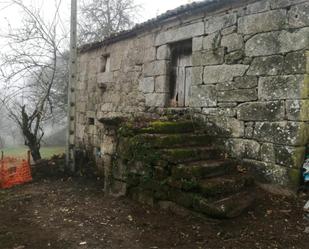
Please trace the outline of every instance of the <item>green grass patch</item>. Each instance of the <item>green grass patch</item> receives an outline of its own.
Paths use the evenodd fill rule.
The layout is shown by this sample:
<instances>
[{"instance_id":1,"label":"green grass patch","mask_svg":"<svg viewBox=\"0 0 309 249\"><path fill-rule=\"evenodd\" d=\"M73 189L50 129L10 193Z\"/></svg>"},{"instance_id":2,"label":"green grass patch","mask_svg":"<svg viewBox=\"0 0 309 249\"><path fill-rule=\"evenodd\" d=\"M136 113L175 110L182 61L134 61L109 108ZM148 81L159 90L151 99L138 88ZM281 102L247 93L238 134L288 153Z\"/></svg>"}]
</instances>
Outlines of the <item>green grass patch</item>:
<instances>
[{"instance_id":1,"label":"green grass patch","mask_svg":"<svg viewBox=\"0 0 309 249\"><path fill-rule=\"evenodd\" d=\"M28 147L24 146L19 146L21 147L5 148L0 150L4 152L4 156L6 156L18 158L27 158L27 151L29 150ZM65 153L65 147L63 146L58 146L56 147L42 147L40 151L43 159L48 159L52 157L54 155L62 154Z\"/></svg>"}]
</instances>

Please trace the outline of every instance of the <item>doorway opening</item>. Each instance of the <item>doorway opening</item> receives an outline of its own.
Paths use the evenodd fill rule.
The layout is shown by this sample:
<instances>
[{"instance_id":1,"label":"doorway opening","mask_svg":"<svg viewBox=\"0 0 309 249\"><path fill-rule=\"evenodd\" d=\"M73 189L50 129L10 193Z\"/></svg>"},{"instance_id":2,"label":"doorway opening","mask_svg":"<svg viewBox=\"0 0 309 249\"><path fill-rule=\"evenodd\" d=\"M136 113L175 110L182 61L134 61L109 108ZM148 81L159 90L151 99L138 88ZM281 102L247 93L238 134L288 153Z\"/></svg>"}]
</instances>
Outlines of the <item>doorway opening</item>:
<instances>
[{"instance_id":1,"label":"doorway opening","mask_svg":"<svg viewBox=\"0 0 309 249\"><path fill-rule=\"evenodd\" d=\"M171 53L171 58L172 66L171 64L170 83L170 107L188 107L190 99L191 92L192 58L192 39L184 41L175 43L170 45Z\"/></svg>"}]
</instances>

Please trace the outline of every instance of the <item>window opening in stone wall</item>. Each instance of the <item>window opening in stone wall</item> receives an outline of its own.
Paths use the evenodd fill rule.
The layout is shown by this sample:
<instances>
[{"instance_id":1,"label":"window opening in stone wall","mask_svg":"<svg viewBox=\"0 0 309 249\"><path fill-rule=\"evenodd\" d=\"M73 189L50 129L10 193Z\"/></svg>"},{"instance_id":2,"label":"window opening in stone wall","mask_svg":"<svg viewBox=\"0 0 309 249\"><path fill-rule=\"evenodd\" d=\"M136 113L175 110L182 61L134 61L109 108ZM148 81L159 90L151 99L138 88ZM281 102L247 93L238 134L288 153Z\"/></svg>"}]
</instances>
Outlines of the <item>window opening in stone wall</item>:
<instances>
[{"instance_id":1,"label":"window opening in stone wall","mask_svg":"<svg viewBox=\"0 0 309 249\"><path fill-rule=\"evenodd\" d=\"M103 55L101 58L101 67L100 72L104 73L105 72L109 72L110 70L110 55Z\"/></svg>"},{"instance_id":2,"label":"window opening in stone wall","mask_svg":"<svg viewBox=\"0 0 309 249\"><path fill-rule=\"evenodd\" d=\"M88 118L88 125L94 125L95 123L95 122L94 118Z\"/></svg>"},{"instance_id":3,"label":"window opening in stone wall","mask_svg":"<svg viewBox=\"0 0 309 249\"><path fill-rule=\"evenodd\" d=\"M171 64L170 83L170 107L185 107L189 106L189 102L191 93L191 85L192 79L191 81L192 63L192 40L185 40L187 41L178 42L170 45L171 53L171 60L172 66Z\"/></svg>"}]
</instances>

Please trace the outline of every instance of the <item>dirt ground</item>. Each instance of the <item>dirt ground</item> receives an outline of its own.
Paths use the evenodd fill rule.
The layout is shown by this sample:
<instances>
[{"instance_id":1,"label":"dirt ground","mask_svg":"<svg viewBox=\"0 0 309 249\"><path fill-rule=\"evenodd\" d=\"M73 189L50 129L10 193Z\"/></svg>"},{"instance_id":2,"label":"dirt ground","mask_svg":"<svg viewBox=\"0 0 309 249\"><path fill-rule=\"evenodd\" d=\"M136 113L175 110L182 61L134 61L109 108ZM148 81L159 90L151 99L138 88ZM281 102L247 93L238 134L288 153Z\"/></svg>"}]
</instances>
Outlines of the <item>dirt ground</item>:
<instances>
[{"instance_id":1,"label":"dirt ground","mask_svg":"<svg viewBox=\"0 0 309 249\"><path fill-rule=\"evenodd\" d=\"M304 231L309 225L309 221L304 219L303 208L305 201L309 199L309 194L301 194L297 200L273 196L261 192L254 208L236 219L228 220L209 220L190 216L186 217L180 216L138 204L125 198L112 198L105 195L99 182L77 178L75 179L54 179L42 180L29 184L4 191L0 191L0 249L44 249L48 248L59 249L113 249L117 248L136 249L178 248L183 249L204 249L233 248L237 249L268 248L301 249L309 248L309 234Z\"/></svg>"}]
</instances>

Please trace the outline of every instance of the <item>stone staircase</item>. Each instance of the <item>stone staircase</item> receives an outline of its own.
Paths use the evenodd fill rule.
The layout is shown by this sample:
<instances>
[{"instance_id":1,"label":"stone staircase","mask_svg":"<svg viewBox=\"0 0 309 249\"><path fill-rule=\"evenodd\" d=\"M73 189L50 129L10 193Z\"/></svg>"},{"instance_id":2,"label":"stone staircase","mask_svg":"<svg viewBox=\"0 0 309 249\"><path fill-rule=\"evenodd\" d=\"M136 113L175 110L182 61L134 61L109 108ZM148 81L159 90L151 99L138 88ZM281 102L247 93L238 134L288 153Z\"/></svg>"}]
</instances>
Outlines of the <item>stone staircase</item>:
<instances>
[{"instance_id":1,"label":"stone staircase","mask_svg":"<svg viewBox=\"0 0 309 249\"><path fill-rule=\"evenodd\" d=\"M161 121L149 122L138 128L131 128L130 136L123 136L120 140L119 153L123 164L128 165L126 170L127 174L126 180L129 195L135 200L153 205L157 203L174 203L185 208L216 218L229 218L237 216L251 205L255 198L254 182L252 177L234 161L225 158L224 153L219 150L213 138L202 129L198 123L187 120L181 121Z\"/></svg>"}]
</instances>

